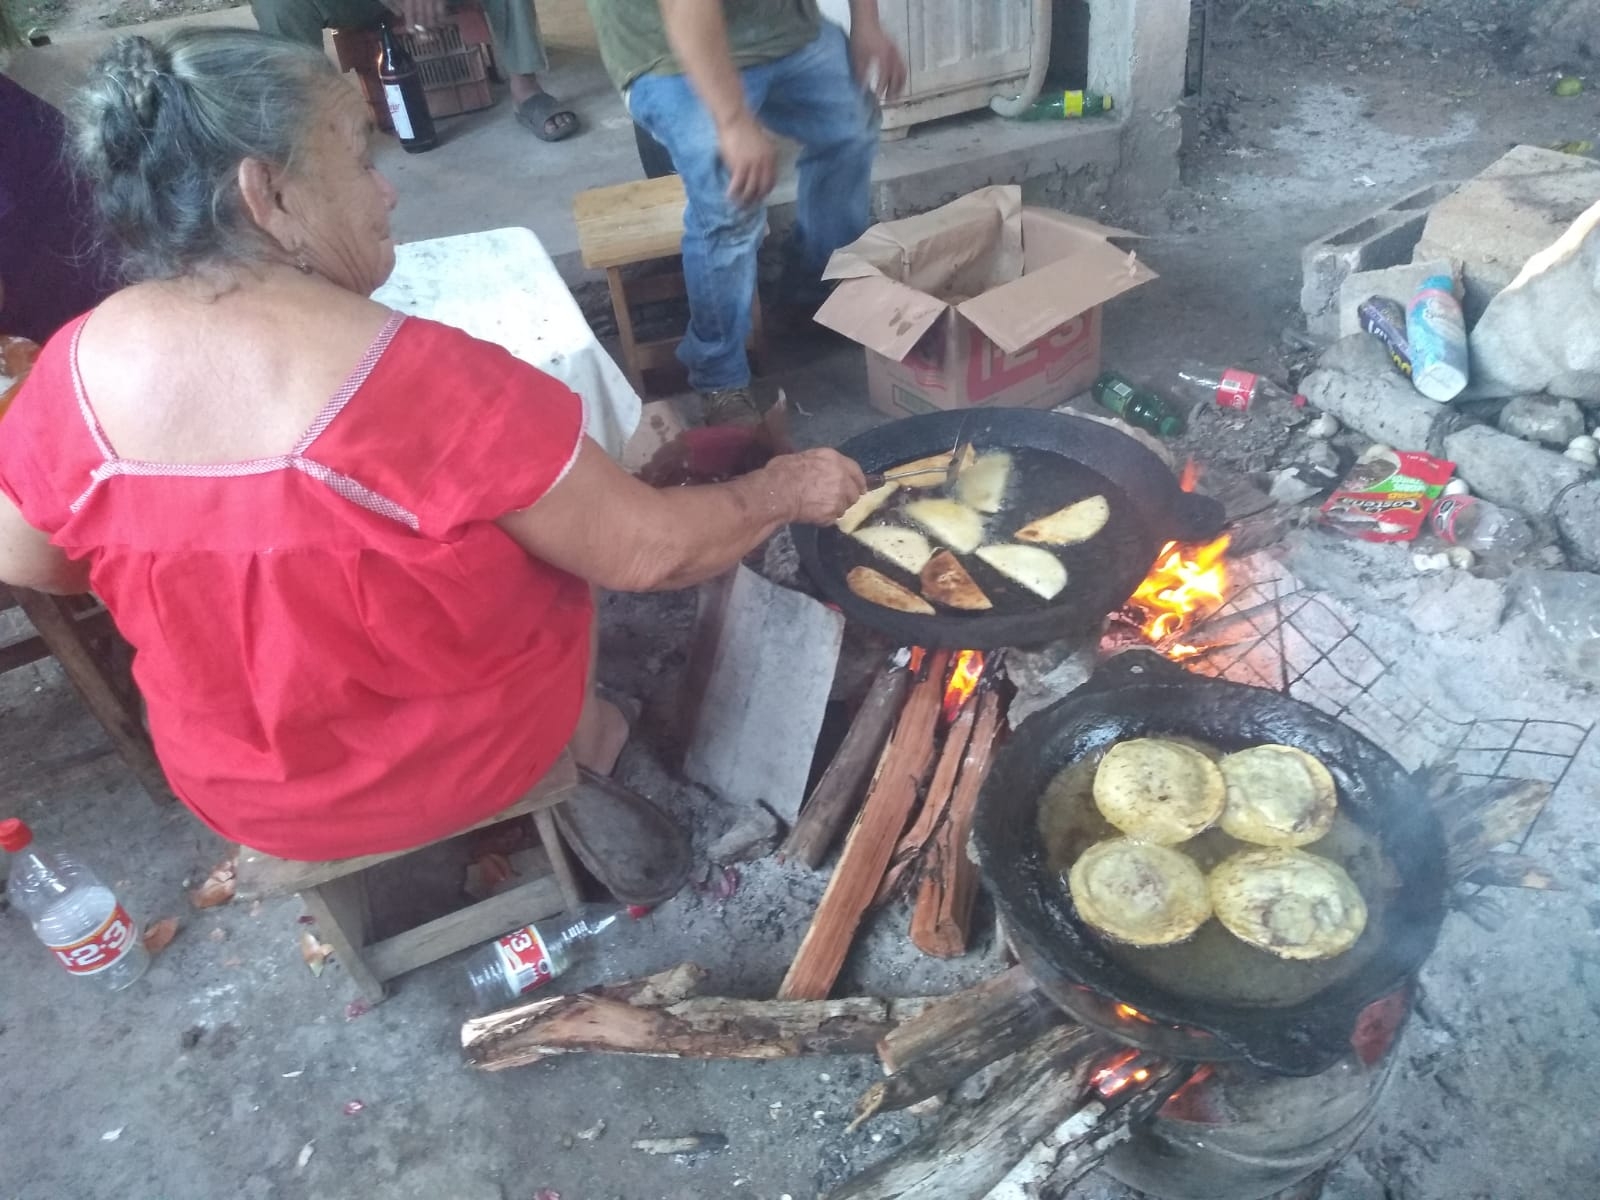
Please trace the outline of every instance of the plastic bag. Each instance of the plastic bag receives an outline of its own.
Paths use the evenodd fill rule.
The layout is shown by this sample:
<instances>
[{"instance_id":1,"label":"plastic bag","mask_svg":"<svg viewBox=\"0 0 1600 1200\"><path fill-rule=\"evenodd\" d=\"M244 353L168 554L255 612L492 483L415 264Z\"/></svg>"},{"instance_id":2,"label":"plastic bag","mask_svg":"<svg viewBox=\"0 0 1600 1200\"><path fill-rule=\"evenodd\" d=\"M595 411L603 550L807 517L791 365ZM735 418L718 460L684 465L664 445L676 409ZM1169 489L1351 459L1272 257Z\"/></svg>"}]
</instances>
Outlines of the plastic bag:
<instances>
[{"instance_id":1,"label":"plastic bag","mask_svg":"<svg viewBox=\"0 0 1600 1200\"><path fill-rule=\"evenodd\" d=\"M1536 638L1550 656L1553 664L1578 679L1600 685L1600 575L1566 571L1526 570L1518 573L1517 582L1525 607L1533 618Z\"/></svg>"}]
</instances>

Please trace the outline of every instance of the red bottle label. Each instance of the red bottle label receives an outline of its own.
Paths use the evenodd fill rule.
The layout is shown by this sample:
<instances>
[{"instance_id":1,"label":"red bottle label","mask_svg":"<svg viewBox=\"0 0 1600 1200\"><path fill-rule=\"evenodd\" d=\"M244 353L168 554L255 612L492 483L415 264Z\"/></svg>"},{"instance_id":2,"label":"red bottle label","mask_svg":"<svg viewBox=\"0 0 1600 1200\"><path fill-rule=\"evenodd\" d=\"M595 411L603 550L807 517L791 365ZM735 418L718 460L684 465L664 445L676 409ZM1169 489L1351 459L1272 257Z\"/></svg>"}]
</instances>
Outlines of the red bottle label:
<instances>
[{"instance_id":1,"label":"red bottle label","mask_svg":"<svg viewBox=\"0 0 1600 1200\"><path fill-rule=\"evenodd\" d=\"M1456 527L1460 515L1475 502L1473 497L1450 496L1436 500L1430 519L1432 528L1435 534L1445 541L1453 544L1457 542L1458 534Z\"/></svg>"},{"instance_id":2,"label":"red bottle label","mask_svg":"<svg viewBox=\"0 0 1600 1200\"><path fill-rule=\"evenodd\" d=\"M548 982L554 975L545 944L537 929L530 925L504 936L496 943L506 977L517 994L528 992Z\"/></svg>"},{"instance_id":3,"label":"red bottle label","mask_svg":"<svg viewBox=\"0 0 1600 1200\"><path fill-rule=\"evenodd\" d=\"M1235 368L1225 371L1216 391L1216 403L1223 408L1244 411L1250 408L1258 383L1258 375Z\"/></svg>"},{"instance_id":4,"label":"red bottle label","mask_svg":"<svg viewBox=\"0 0 1600 1200\"><path fill-rule=\"evenodd\" d=\"M52 952L69 972L81 975L90 975L108 968L124 955L133 944L135 929L133 922L121 905L117 904L100 927L86 937L72 943L48 946Z\"/></svg>"}]
</instances>

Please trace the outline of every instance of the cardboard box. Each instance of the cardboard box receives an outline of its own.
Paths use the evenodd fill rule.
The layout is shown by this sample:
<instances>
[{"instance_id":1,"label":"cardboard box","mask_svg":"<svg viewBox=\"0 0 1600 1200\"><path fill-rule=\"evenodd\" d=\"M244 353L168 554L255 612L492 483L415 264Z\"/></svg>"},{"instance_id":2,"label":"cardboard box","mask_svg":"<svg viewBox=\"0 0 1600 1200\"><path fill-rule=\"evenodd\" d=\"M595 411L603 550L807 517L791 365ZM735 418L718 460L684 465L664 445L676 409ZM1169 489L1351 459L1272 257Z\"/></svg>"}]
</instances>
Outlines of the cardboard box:
<instances>
[{"instance_id":1,"label":"cardboard box","mask_svg":"<svg viewBox=\"0 0 1600 1200\"><path fill-rule=\"evenodd\" d=\"M1020 186L1004 185L981 189L926 214L876 226L832 256L823 278L841 281L815 320L867 348L869 392L873 406L896 417L939 409L996 406L1050 407L1087 388L1100 373L1101 304L1157 275L1108 239L1136 235L1068 214L1022 205Z\"/></svg>"}]
</instances>

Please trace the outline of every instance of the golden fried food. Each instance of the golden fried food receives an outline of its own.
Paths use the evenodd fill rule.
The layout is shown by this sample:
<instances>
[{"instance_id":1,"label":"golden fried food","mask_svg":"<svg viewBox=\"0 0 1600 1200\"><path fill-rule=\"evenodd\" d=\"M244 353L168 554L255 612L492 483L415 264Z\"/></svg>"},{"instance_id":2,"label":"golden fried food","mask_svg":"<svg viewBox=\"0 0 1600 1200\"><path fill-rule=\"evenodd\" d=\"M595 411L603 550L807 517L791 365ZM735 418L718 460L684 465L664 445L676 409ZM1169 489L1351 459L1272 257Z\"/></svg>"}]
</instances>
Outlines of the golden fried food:
<instances>
[{"instance_id":1,"label":"golden fried food","mask_svg":"<svg viewBox=\"0 0 1600 1200\"><path fill-rule=\"evenodd\" d=\"M1359 890L1344 869L1327 859L1296 849L1253 849L1230 856L1212 871L1208 882L1212 904L1219 921L1240 940L1284 959L1309 960L1332 958L1352 948L1367 925L1367 907Z\"/></svg>"},{"instance_id":2,"label":"golden fried food","mask_svg":"<svg viewBox=\"0 0 1600 1200\"><path fill-rule=\"evenodd\" d=\"M1067 506L1025 525L1014 534L1015 539L1022 542L1061 546L1078 544L1090 540L1104 528L1110 517L1110 505L1104 496L1097 495Z\"/></svg>"},{"instance_id":3,"label":"golden fried food","mask_svg":"<svg viewBox=\"0 0 1600 1200\"><path fill-rule=\"evenodd\" d=\"M929 599L949 607L972 611L992 609L992 603L955 556L949 550L941 550L932 557L921 572L922 593Z\"/></svg>"},{"instance_id":4,"label":"golden fried food","mask_svg":"<svg viewBox=\"0 0 1600 1200\"><path fill-rule=\"evenodd\" d=\"M1001 511L1012 468L1012 455L1003 451L990 451L979 456L959 473L955 488L956 498L981 513L992 514Z\"/></svg>"},{"instance_id":5,"label":"golden fried food","mask_svg":"<svg viewBox=\"0 0 1600 1200\"><path fill-rule=\"evenodd\" d=\"M1200 752L1182 744L1161 739L1143 738L1121 742L1110 749L1098 768L1094 783L1094 798L1099 811L1112 824L1132 838L1170 846L1188 840L1216 823L1226 803L1226 786L1218 766Z\"/></svg>"},{"instance_id":6,"label":"golden fried food","mask_svg":"<svg viewBox=\"0 0 1600 1200\"><path fill-rule=\"evenodd\" d=\"M1081 919L1112 940L1140 946L1164 946L1187 940L1211 915L1212 907L1204 875L1188 856L1171 848L1117 837L1089 847L1074 863L1068 875L1069 891Z\"/></svg>"},{"instance_id":7,"label":"golden fried food","mask_svg":"<svg viewBox=\"0 0 1600 1200\"><path fill-rule=\"evenodd\" d=\"M982 516L972 509L957 501L943 498L929 498L915 501L905 506L905 515L924 529L942 545L958 553L965 554L974 551L983 539L984 523Z\"/></svg>"},{"instance_id":8,"label":"golden fried food","mask_svg":"<svg viewBox=\"0 0 1600 1200\"><path fill-rule=\"evenodd\" d=\"M899 490L901 485L897 482L889 482L863 493L835 522L835 527L845 534L853 534L868 520Z\"/></svg>"},{"instance_id":9,"label":"golden fried food","mask_svg":"<svg viewBox=\"0 0 1600 1200\"><path fill-rule=\"evenodd\" d=\"M893 481L904 487L914 489L924 489L942 486L946 482L950 465L955 454L952 450L921 458L889 468L884 474L894 476Z\"/></svg>"},{"instance_id":10,"label":"golden fried food","mask_svg":"<svg viewBox=\"0 0 1600 1200\"><path fill-rule=\"evenodd\" d=\"M866 567L857 566L849 571L846 578L847 584L855 595L873 604L898 611L922 615L935 615L935 610L926 600L881 573Z\"/></svg>"},{"instance_id":11,"label":"golden fried food","mask_svg":"<svg viewBox=\"0 0 1600 1200\"><path fill-rule=\"evenodd\" d=\"M1046 600L1051 600L1067 586L1068 573L1065 567L1053 553L1040 547L1003 544L979 546L976 556L1002 574Z\"/></svg>"},{"instance_id":12,"label":"golden fried food","mask_svg":"<svg viewBox=\"0 0 1600 1200\"><path fill-rule=\"evenodd\" d=\"M925 536L914 530L894 525L878 525L859 529L851 536L881 557L913 575L918 575L935 552Z\"/></svg>"},{"instance_id":13,"label":"golden fried food","mask_svg":"<svg viewBox=\"0 0 1600 1200\"><path fill-rule=\"evenodd\" d=\"M1333 777L1318 759L1294 747L1268 743L1226 756L1218 763L1227 787L1227 802L1220 821L1223 830L1236 839L1263 846L1289 848L1305 846L1325 836L1332 827L1337 807L1337 790Z\"/></svg>"}]
</instances>

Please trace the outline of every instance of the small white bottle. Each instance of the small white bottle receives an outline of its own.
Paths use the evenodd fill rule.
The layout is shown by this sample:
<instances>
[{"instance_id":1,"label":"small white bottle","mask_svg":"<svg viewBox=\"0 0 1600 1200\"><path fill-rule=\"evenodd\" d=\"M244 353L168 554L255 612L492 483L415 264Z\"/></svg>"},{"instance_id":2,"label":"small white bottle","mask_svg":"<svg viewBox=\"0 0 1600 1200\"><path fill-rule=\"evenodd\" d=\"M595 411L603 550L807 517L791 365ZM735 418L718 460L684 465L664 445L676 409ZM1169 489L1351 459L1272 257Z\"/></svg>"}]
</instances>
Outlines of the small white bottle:
<instances>
[{"instance_id":1,"label":"small white bottle","mask_svg":"<svg viewBox=\"0 0 1600 1200\"><path fill-rule=\"evenodd\" d=\"M29 919L37 936L69 973L91 979L106 991L122 990L141 977L150 964L150 956L139 937L138 927L114 895L90 869L68 854L38 847L27 824L16 818L0 821L0 847L12 855L6 891L14 907Z\"/></svg>"},{"instance_id":2,"label":"small white bottle","mask_svg":"<svg viewBox=\"0 0 1600 1200\"><path fill-rule=\"evenodd\" d=\"M543 929L531 924L510 933L482 947L468 961L468 974L478 1011L487 1011L511 1002L521 995L538 988L569 969L581 945L593 940L617 922L621 914L614 912Z\"/></svg>"}]
</instances>

